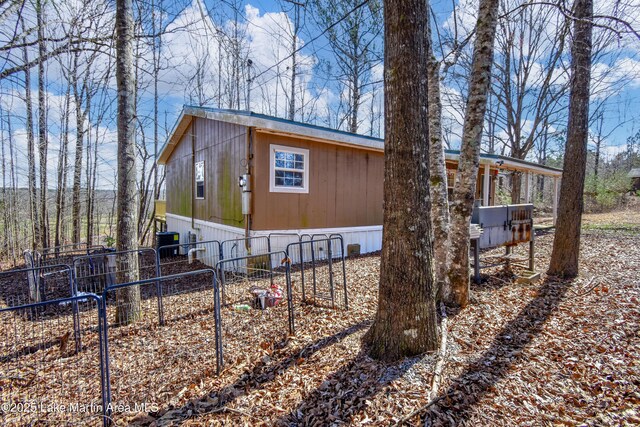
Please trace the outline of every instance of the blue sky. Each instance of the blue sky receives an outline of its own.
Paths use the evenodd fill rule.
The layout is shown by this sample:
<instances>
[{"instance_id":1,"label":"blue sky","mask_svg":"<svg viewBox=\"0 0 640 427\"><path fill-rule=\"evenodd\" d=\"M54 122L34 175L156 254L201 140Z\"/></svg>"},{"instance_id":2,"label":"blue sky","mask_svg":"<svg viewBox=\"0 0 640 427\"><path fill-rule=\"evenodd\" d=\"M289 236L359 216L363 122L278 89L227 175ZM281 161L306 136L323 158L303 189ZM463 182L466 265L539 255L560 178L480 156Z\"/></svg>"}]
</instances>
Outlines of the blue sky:
<instances>
[{"instance_id":1,"label":"blue sky","mask_svg":"<svg viewBox=\"0 0 640 427\"><path fill-rule=\"evenodd\" d=\"M227 31L233 14L224 2L206 0L202 3L188 0L182 7L172 2L174 9L165 19L173 21L169 25L172 31L163 38L163 63L168 66L161 77L160 88L161 94L159 119L163 144L166 132L172 128L183 105L192 103L196 88L214 106L217 49L212 42L216 24L202 18L210 11ZM244 2L239 17L246 33L248 54L254 63L254 72L262 75L252 86L251 109L262 113L283 116L285 109L281 87L286 76L286 61L281 61L288 56L286 30L290 28L292 14L283 13L280 2L269 0L252 0ZM607 137L604 143L605 156L614 154L624 148L628 136L634 134L640 127L637 119L640 112L640 80L637 57L640 47L638 40L625 40L608 46L609 51L593 65L597 75L609 75L605 93L611 95L604 113L603 132ZM318 65L322 61L334 61L326 37L314 39L321 30L309 15L302 12L301 16L309 24L299 35L305 47L300 51L301 71L298 91L301 103L312 106L316 123L323 124L325 111L332 111L341 99L336 83L326 79ZM102 188L112 188L115 182L115 80L112 72L107 87L93 102L103 103L108 111L99 124L91 128L92 141L100 139L99 162L99 181ZM50 136L49 165L50 186L55 185L63 101L64 72L54 60L47 63ZM24 108L20 88L5 81L0 84L3 111L15 117L12 132L19 150L18 171L23 180L26 175L24 157L26 141L23 116ZM138 103L147 143L150 150L152 96L148 87ZM437 1L432 3L440 32L452 24L452 2ZM460 26L470 28L473 24L477 0L458 0L457 5ZM444 114L450 125L447 136L454 147L460 132L461 108L447 108ZM380 91L376 96L365 96L362 114L367 114L370 105L377 112L381 111L382 99ZM443 91L456 99L464 89L464 81L444 82ZM193 76L198 65L203 65L207 75L200 84ZM95 67L106 70L113 67L107 58L101 58ZM598 0L595 9L605 11L610 6L608 0ZM382 78L382 65L372 71L372 82ZM624 85L616 85L613 81L624 72L626 77ZM107 14L102 25L109 32L112 20ZM275 64L281 64L281 79L274 77ZM635 0L635 10L640 11L640 0ZM367 133L369 125L365 123L360 131ZM295 117L299 120L312 119L303 115ZM147 51L144 55L147 60L151 57Z\"/></svg>"}]
</instances>

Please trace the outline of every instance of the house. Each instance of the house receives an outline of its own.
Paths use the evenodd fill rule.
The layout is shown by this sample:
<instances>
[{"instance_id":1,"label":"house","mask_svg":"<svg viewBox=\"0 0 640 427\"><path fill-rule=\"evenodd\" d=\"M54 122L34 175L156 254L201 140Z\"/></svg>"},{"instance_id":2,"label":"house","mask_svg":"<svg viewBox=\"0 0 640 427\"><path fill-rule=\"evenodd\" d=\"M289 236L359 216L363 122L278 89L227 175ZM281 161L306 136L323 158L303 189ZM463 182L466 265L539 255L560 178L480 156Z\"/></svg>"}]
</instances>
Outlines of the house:
<instances>
[{"instance_id":1,"label":"house","mask_svg":"<svg viewBox=\"0 0 640 427\"><path fill-rule=\"evenodd\" d=\"M188 233L196 233L198 240L222 240L275 233L326 234L341 233L346 244L358 243L363 253L381 249L383 213L384 140L248 112L185 106L157 161L166 167L166 221L168 230L179 232L183 241ZM510 170L547 175L557 179L562 175L560 170L498 155L482 154L476 197L486 206L495 204L495 179L499 171ZM449 185L453 186L459 152L446 151Z\"/></svg>"},{"instance_id":2,"label":"house","mask_svg":"<svg viewBox=\"0 0 640 427\"><path fill-rule=\"evenodd\" d=\"M628 179L629 177L631 181L631 191L636 192L640 191L640 168L633 168L635 169L631 169L627 175Z\"/></svg>"}]
</instances>

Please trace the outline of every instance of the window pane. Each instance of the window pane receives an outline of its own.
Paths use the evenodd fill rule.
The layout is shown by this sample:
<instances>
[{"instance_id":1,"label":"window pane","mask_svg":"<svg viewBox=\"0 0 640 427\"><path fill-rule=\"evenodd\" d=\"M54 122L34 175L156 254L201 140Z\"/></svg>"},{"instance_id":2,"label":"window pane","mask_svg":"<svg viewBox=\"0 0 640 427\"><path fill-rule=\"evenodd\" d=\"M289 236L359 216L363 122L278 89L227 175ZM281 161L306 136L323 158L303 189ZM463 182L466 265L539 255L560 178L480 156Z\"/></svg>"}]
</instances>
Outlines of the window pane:
<instances>
[{"instance_id":1,"label":"window pane","mask_svg":"<svg viewBox=\"0 0 640 427\"><path fill-rule=\"evenodd\" d=\"M275 151L275 167L282 168L304 170L304 155L302 154L292 153L279 151Z\"/></svg>"},{"instance_id":2,"label":"window pane","mask_svg":"<svg viewBox=\"0 0 640 427\"><path fill-rule=\"evenodd\" d=\"M275 185L278 186L290 187L294 187L303 188L303 173L291 171L275 170Z\"/></svg>"}]
</instances>

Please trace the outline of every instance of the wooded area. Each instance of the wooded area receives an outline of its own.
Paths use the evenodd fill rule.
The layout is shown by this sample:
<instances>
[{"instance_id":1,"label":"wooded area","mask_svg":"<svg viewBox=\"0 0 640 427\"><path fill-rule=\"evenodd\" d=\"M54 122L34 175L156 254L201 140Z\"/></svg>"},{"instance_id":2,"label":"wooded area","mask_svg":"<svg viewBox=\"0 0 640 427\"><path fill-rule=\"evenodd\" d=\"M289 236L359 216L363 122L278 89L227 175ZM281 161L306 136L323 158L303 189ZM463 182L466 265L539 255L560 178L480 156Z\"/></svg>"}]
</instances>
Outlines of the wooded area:
<instances>
[{"instance_id":1,"label":"wooded area","mask_svg":"<svg viewBox=\"0 0 640 427\"><path fill-rule=\"evenodd\" d=\"M274 2L265 13L238 0L216 6L200 1L180 3L156 1L133 4L133 59L135 88L138 213L138 233L141 244L153 238L153 200L162 196L163 171L153 163L183 103L253 111L375 136L384 136L382 6L379 0L341 2L337 9L328 2ZM3 166L2 256L16 261L25 248L57 246L71 242L115 240L116 136L114 6L104 2L26 2L14 0L2 4L0 42L5 61L0 72L2 95L0 114ZM491 83L480 149L553 166L562 165L567 118L571 29L570 4L558 7L509 0L499 5ZM626 172L638 165L638 131L633 125L635 111L623 93L637 81L634 3L620 2L596 4L593 50L588 163L586 182L587 209L608 209L620 204L627 186ZM476 6L459 4L454 8L431 4L433 68L442 89L442 143L447 148L460 148L475 36ZM522 175L508 175L500 197L515 203L522 198ZM538 207L550 205L552 184L540 176L533 185ZM527 55L518 54L525 47Z\"/></svg>"},{"instance_id":2,"label":"wooded area","mask_svg":"<svg viewBox=\"0 0 640 427\"><path fill-rule=\"evenodd\" d=\"M316 306L316 260L313 254L313 304L306 300L302 237L298 235L301 289L291 281L292 256L288 249L251 262L251 244L245 243L243 284L253 277L249 270L268 272L273 292L277 273L284 274L289 326L280 343L273 335L242 353L236 345L232 367L220 373L222 353L221 300L225 298L225 281L239 272L225 269L221 242L218 262L200 270L213 276L212 285L184 293L202 305L213 289L214 306L172 319L176 337L190 336L179 322L214 312L217 378L208 370L173 396L171 405L136 415L135 421L145 425L189 419L290 425L341 422L360 424L516 424L536 422L549 410L548 423L640 423L637 367L638 271L638 193L631 189L628 171L640 167L640 131L636 127L640 74L640 6L633 1L536 3L513 0L460 1L450 9L423 1L371 0L342 2L281 0L269 4L276 12L263 12L240 0L211 5L201 0L179 5L162 1L64 2L9 0L0 6L0 47L6 58L0 72L0 135L2 146L2 257L14 265L33 254L70 243L115 245L116 279L98 295L98 341L103 401L109 381L107 293L115 290L115 326L143 333L146 311L155 302L140 289L156 280L158 328L164 327L159 251L153 257L157 264L148 283L140 282L141 247L155 242L155 201L163 195L164 172L155 161L170 130L168 125L183 103L259 111L274 116L384 138L384 187L382 252L378 256L350 259L354 287L349 291L344 265L344 313L335 314L331 238L327 235L331 308ZM563 168L556 227L527 228L530 244L529 270L511 263L512 247L508 244L505 268L491 267L482 284L470 284L471 216L477 207L478 172L481 151ZM542 175L532 183L528 174L506 170L498 176L501 202L517 204L533 190L537 219L556 214L549 209L556 190ZM563 407L541 390L552 366L567 374L548 379L566 402ZM443 148L460 150L454 183L449 183ZM585 211L612 211L613 220L596 218L597 233L581 222ZM294 338L294 304L320 323L303 320L301 338ZM292 399L279 375L313 386ZM591 331L602 338L575 354L571 334L579 333L588 343ZM272 414L261 416L243 406L243 398L265 402ZM178 311L191 304L176 304L177 287L168 287L167 306ZM79 331L79 300L71 301L74 333ZM625 258L624 264L602 262L616 248ZM163 379L178 388L180 372L165 370ZM610 331L612 309L628 328ZM250 316L227 323L248 331ZM231 318L250 306L224 306ZM55 339L65 357L68 334ZM211 325L200 319L201 345ZM514 411L503 399L524 405L526 412ZM72 300L80 290L70 272ZM534 243L542 276L534 273ZM120 351L125 365L134 363L127 352ZM396 397L386 407L380 393ZM605 371L583 358L588 352ZM421 396L406 394L419 383ZM314 367L300 376L297 369L308 364ZM322 357L333 356L334 370ZM610 337L617 345L603 346Z\"/></svg>"}]
</instances>

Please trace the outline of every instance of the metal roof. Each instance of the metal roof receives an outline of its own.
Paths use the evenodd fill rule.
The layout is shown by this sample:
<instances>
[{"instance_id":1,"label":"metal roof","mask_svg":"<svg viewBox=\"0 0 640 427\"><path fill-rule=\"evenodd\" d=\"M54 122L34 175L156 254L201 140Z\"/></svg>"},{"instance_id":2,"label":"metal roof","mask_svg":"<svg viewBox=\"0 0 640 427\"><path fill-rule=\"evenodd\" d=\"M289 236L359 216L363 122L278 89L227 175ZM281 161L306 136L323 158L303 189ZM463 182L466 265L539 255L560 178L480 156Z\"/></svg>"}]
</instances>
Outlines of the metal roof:
<instances>
[{"instance_id":1,"label":"metal roof","mask_svg":"<svg viewBox=\"0 0 640 427\"><path fill-rule=\"evenodd\" d=\"M640 168L633 168L635 169L631 169L627 175L628 178L640 178Z\"/></svg>"},{"instance_id":2,"label":"metal roof","mask_svg":"<svg viewBox=\"0 0 640 427\"><path fill-rule=\"evenodd\" d=\"M336 144L377 151L384 151L384 139L333 129L326 127L293 121L248 111L221 109L206 107L185 105L167 141L163 147L157 160L159 164L165 164L194 117L205 118L255 128L257 132L262 132L302 137L331 144ZM562 170L519 159L493 154L481 153L480 163L493 165L502 169L526 171L558 177L562 175ZM461 152L457 150L445 150L445 159L457 161Z\"/></svg>"}]
</instances>

